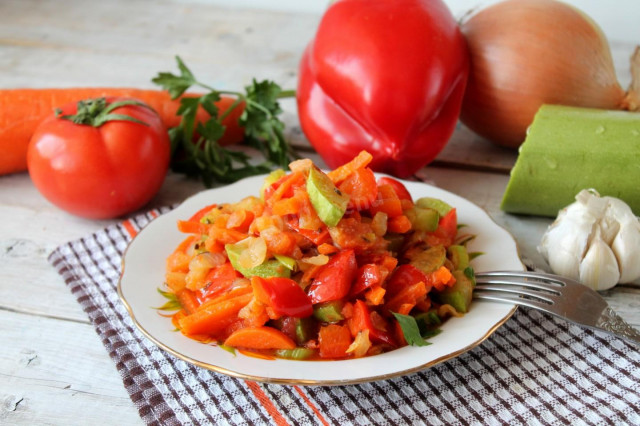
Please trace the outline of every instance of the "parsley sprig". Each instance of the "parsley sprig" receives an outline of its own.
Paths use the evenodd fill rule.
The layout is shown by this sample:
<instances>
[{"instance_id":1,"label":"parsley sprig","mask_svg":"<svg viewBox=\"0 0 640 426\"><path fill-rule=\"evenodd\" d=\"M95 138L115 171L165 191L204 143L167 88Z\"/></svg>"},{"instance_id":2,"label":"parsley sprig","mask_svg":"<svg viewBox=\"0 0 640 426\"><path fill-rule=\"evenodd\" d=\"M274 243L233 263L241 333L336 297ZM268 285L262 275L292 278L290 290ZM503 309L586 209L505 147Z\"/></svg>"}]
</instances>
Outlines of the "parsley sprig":
<instances>
[{"instance_id":1,"label":"parsley sprig","mask_svg":"<svg viewBox=\"0 0 640 426\"><path fill-rule=\"evenodd\" d=\"M211 187L215 183L230 183L248 176L265 173L276 167L286 168L288 164L295 156L284 135L284 124L278 117L282 111L278 102L281 98L294 96L294 91L283 91L276 83L267 80L259 81L253 80L252 84L245 87L245 92L216 90L212 87L197 80L193 74L180 57L176 57L179 75L168 72L160 72L152 81L169 92L172 99L180 98L189 88L198 87L208 92L200 96L181 97L177 114L181 116L181 121L179 126L169 130L172 146L172 169L177 172L200 178L206 186ZM240 126L244 128L244 143L255 149L262 155L263 161L257 163L243 150L224 148L218 142L226 130L221 121L234 109L238 107L244 102L244 110L239 119ZM221 113L215 104L222 95L234 97L235 101L229 108ZM203 123L197 122L196 115L200 106L212 117ZM194 140L194 133L199 136Z\"/></svg>"}]
</instances>

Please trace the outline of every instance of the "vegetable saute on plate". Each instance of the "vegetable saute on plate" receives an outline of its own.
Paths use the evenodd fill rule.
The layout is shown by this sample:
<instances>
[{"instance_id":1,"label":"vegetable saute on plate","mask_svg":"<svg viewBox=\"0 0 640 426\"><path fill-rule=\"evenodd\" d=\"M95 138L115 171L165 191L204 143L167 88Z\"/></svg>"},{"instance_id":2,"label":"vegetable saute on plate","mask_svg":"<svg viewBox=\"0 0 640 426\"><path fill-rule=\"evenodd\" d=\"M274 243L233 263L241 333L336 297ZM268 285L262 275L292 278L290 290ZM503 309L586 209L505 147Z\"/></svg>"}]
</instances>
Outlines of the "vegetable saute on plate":
<instances>
[{"instance_id":1,"label":"vegetable saute on plate","mask_svg":"<svg viewBox=\"0 0 640 426\"><path fill-rule=\"evenodd\" d=\"M469 238L459 235L455 208L438 199L422 198L414 201L402 183L390 177L377 178L368 166L373 157L364 150L348 163L325 174L307 159L291 162L289 173L279 169L267 176L258 196L249 196L238 202L207 205L186 220L178 221L178 229L188 235L167 258L164 295L171 300L160 309L175 311L171 316L173 324L188 337L255 356L311 360L362 357L392 350L407 345L427 345L425 338L438 332L438 325L449 317L462 315L469 310L474 282L465 243Z\"/></svg>"}]
</instances>

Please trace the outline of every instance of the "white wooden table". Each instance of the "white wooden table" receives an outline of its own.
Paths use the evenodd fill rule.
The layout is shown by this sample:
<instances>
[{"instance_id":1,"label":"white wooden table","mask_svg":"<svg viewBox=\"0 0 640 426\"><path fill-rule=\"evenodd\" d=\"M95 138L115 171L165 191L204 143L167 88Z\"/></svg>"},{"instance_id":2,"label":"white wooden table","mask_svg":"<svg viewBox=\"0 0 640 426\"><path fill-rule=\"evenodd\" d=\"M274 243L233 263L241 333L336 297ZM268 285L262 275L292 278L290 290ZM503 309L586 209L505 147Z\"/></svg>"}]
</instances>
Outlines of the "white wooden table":
<instances>
[{"instance_id":1,"label":"white wooden table","mask_svg":"<svg viewBox=\"0 0 640 426\"><path fill-rule=\"evenodd\" d=\"M202 1L171 1L113 0L100 2L40 0L3 0L0 4L0 88L39 87L108 86L154 87L150 80L158 71L175 70L174 55L180 55L200 79L222 89L240 89L253 78L276 80L283 88L295 88L298 60L319 19L318 13L232 9ZM77 301L47 261L48 254L61 244L100 229L114 221L92 221L72 217L48 203L32 185L27 172L0 177L0 424L36 425L142 424L137 412L129 398L114 365ZM535 248L549 220L506 215L498 208L516 153L494 147L461 128L436 162L421 172L437 185L471 200L488 211L497 223L507 228L516 238L522 256L542 265ZM627 286L614 289L606 295L612 306L633 325L640 328L640 287ZM150 207L177 203L203 188L201 184L171 173ZM611 41L621 80L627 85L629 77L626 62L634 40L617 39ZM296 130L295 104L287 100L283 104L291 138L297 145L306 143Z\"/></svg>"}]
</instances>

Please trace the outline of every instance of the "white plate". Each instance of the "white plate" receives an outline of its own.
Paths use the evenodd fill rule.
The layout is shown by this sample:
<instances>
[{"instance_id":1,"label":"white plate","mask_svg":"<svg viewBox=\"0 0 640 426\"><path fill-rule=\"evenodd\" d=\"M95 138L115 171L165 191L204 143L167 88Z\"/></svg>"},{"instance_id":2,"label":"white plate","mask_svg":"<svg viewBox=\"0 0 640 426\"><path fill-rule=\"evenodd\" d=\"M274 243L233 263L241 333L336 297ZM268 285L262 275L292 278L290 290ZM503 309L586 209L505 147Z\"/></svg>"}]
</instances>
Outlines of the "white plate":
<instances>
[{"instance_id":1,"label":"white plate","mask_svg":"<svg viewBox=\"0 0 640 426\"><path fill-rule=\"evenodd\" d=\"M421 370L461 354L480 344L511 316L515 310L515 305L481 301L474 301L469 313L460 318L451 318L441 327L442 333L428 340L433 344L422 347L406 347L379 355L357 359L330 361L263 360L239 354L234 355L213 345L196 342L175 331L169 319L161 316L155 308L167 302L156 290L163 287L166 258L186 236L177 230L176 221L187 218L204 206L213 203L235 202L249 195L257 195L265 176L257 176L220 188L203 191L188 199L177 208L152 221L135 237L127 249L123 259L123 271L118 287L118 292L137 327L159 347L188 362L221 373L246 379L277 383L310 385L314 384L331 385L355 383L385 379ZM504 270L523 270L524 266L519 259L515 242L509 233L494 222L482 209L463 198L438 188L422 183L402 181L415 199L425 196L440 198L456 208L459 223L466 225L462 231L477 236L468 245L469 251L485 253L471 261L475 271Z\"/></svg>"}]
</instances>

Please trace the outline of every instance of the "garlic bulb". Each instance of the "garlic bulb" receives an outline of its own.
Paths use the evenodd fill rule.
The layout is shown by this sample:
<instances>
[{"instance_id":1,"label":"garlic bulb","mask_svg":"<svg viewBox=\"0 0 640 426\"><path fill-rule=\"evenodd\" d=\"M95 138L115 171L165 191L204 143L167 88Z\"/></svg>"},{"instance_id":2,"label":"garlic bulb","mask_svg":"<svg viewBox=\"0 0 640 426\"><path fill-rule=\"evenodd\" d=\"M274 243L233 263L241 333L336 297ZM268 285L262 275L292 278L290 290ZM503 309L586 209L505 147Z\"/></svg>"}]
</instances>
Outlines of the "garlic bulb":
<instances>
[{"instance_id":1,"label":"garlic bulb","mask_svg":"<svg viewBox=\"0 0 640 426\"><path fill-rule=\"evenodd\" d=\"M602 197L594 190L582 190L576 197L576 201L560 211L557 218L549 227L543 236L538 250L548 263L554 273L577 280L596 290L606 290L621 282L629 282L640 278L640 222L626 203L616 198L607 196Z\"/></svg>"}]
</instances>

